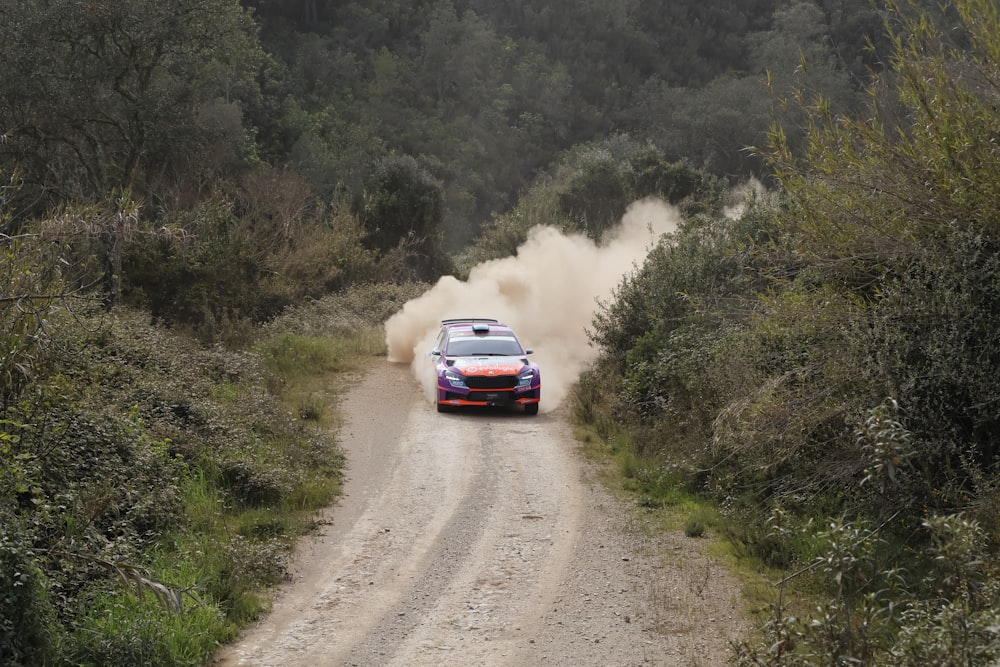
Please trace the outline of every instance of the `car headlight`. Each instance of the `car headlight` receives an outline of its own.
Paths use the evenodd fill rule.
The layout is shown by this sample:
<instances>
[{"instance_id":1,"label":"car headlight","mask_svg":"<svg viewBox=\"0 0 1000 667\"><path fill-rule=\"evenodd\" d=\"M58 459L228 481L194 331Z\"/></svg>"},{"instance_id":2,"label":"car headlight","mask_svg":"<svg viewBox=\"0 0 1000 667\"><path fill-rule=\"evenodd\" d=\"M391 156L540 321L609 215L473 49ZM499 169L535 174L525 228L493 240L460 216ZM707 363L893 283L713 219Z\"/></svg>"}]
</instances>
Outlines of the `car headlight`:
<instances>
[{"instance_id":1,"label":"car headlight","mask_svg":"<svg viewBox=\"0 0 1000 667\"><path fill-rule=\"evenodd\" d=\"M454 387L467 388L465 380L463 376L453 371L447 370L444 374L445 379Z\"/></svg>"},{"instance_id":2,"label":"car headlight","mask_svg":"<svg viewBox=\"0 0 1000 667\"><path fill-rule=\"evenodd\" d=\"M525 388L530 387L536 376L534 369L530 369L520 373L518 376L518 381L517 388Z\"/></svg>"}]
</instances>

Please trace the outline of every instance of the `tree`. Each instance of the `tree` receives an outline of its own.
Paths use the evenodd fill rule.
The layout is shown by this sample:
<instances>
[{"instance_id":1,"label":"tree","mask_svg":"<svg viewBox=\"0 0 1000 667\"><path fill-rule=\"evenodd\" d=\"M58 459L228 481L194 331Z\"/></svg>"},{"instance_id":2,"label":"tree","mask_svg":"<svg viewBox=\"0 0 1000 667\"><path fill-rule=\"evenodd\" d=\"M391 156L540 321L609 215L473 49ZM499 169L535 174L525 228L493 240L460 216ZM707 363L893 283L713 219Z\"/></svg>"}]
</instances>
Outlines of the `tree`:
<instances>
[{"instance_id":1,"label":"tree","mask_svg":"<svg viewBox=\"0 0 1000 667\"><path fill-rule=\"evenodd\" d=\"M842 461L854 445L843 434L831 435L821 422L829 414L853 415L890 395L905 409L916 444L917 471L914 492L921 504L946 513L967 507L979 493L991 493L1000 464L996 435L1000 430L1000 411L995 380L1000 373L1000 320L1000 222L995 203L1000 197L1000 157L991 138L1000 135L1000 115L995 102L1000 83L1000 14L993 0L955 0L955 25L947 30L911 3L891 2L887 29L893 48L889 71L868 87L869 108L859 118L834 113L822 97L803 108L808 121L804 156L796 155L783 128L773 130L771 161L790 201L779 217L784 244L776 245L790 275L781 298L785 305L807 304L814 313L838 313L837 302L852 304L826 325L834 334L804 345L796 357L820 363L798 369L784 387L800 396L838 396L833 404L826 398L796 412L810 416L802 432L839 440ZM762 320L760 330L803 331L789 308L774 304L773 315ZM774 416L788 410L789 400L763 411Z\"/></svg>"},{"instance_id":2,"label":"tree","mask_svg":"<svg viewBox=\"0 0 1000 667\"><path fill-rule=\"evenodd\" d=\"M783 189L773 203L763 199L736 223L686 221L674 248L652 254L643 269L627 281L594 329L621 379L614 406L633 424L638 450L660 448L693 460L693 482L718 498L749 526L771 502L808 514L820 507L881 521L883 508L861 483L871 455L854 433L865 413L891 397L905 415L912 438L907 500L893 507L911 521L921 511L948 513L971 510L992 534L999 520L992 506L1000 472L1000 404L995 380L1000 370L1000 220L995 203L1000 197L1000 156L992 139L1000 134L995 92L1000 89L1000 14L993 0L955 1L956 26L947 30L910 6L892 2L887 27L894 49L889 71L875 79L866 92L869 106L857 117L835 112L825 97L789 94L805 124L803 151L794 151L784 127L775 124L768 158Z\"/></svg>"},{"instance_id":3,"label":"tree","mask_svg":"<svg viewBox=\"0 0 1000 667\"><path fill-rule=\"evenodd\" d=\"M366 184L362 208L358 215L366 231L366 244L383 253L401 245L412 247L417 254L414 258L417 277L424 280L434 279L451 268L441 248L443 187L412 156L393 156L384 160L376 169Z\"/></svg>"},{"instance_id":4,"label":"tree","mask_svg":"<svg viewBox=\"0 0 1000 667\"><path fill-rule=\"evenodd\" d=\"M24 185L22 205L36 210L32 204L73 199L94 201L131 188L143 194L154 171L184 173L199 166L208 146L221 138L240 149L245 141L239 119L238 99L254 95L253 77L260 57L254 24L237 0L178 0L166 3L149 0L110 0L106 2L7 0L0 5L0 86L5 92L0 107L0 129L5 141L1 167L20 167ZM231 110L235 115L235 123L226 118Z\"/></svg>"}]
</instances>

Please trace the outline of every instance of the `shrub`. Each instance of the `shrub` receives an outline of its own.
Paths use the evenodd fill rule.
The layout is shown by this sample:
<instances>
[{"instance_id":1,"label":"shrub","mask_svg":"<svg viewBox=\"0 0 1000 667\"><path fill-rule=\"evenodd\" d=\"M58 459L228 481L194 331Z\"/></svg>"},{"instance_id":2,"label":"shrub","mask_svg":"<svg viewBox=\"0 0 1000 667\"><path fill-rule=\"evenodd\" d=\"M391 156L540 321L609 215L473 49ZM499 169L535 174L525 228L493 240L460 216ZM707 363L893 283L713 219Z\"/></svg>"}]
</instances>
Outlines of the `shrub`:
<instances>
[{"instance_id":1,"label":"shrub","mask_svg":"<svg viewBox=\"0 0 1000 667\"><path fill-rule=\"evenodd\" d=\"M413 243L413 252L408 254L407 260L417 280L432 280L453 270L442 245L444 192L443 187L415 158L408 156L390 156L377 165L365 185L362 207L354 212L366 230L365 245L381 253L390 253L396 249Z\"/></svg>"},{"instance_id":2,"label":"shrub","mask_svg":"<svg viewBox=\"0 0 1000 667\"><path fill-rule=\"evenodd\" d=\"M684 526L684 532L686 536L694 538L703 536L707 527L703 520L699 517L695 516L687 519Z\"/></svg>"},{"instance_id":3,"label":"shrub","mask_svg":"<svg viewBox=\"0 0 1000 667\"><path fill-rule=\"evenodd\" d=\"M126 296L130 304L150 309L154 318L193 330L205 342L229 341L242 342L241 328L269 320L288 307L304 299L317 298L359 282L371 281L383 271L378 253L363 247L364 230L345 202L336 200L330 207L317 201L305 183L293 175L277 171L249 174L243 186L231 193L220 191L189 212L165 212L172 234L140 235L123 249L123 268Z\"/></svg>"},{"instance_id":4,"label":"shrub","mask_svg":"<svg viewBox=\"0 0 1000 667\"><path fill-rule=\"evenodd\" d=\"M34 553L19 520L10 509L10 498L5 491L0 497L0 663L14 667L48 664L56 657L55 647L58 643L53 611L45 589L45 575L38 567Z\"/></svg>"},{"instance_id":5,"label":"shrub","mask_svg":"<svg viewBox=\"0 0 1000 667\"><path fill-rule=\"evenodd\" d=\"M280 468L243 460L222 461L220 467L221 483L232 498L242 505L250 507L272 506L276 504L291 491L293 485Z\"/></svg>"},{"instance_id":6,"label":"shrub","mask_svg":"<svg viewBox=\"0 0 1000 667\"><path fill-rule=\"evenodd\" d=\"M886 552L878 531L863 522L833 521L820 535L827 545L826 551L796 576L811 571L819 574L827 594L808 618L794 617L779 603L773 606L760 643L742 642L738 647L736 664L758 666L834 664L888 664L913 667L930 664L950 666L992 664L1000 657L1000 633L996 632L1000 618L996 605L1000 591L1000 581L987 565L984 534L976 522L957 515L929 518L922 526L932 546L927 555L913 564L924 573L924 581L885 563ZM786 577L778 586L784 586L792 577Z\"/></svg>"},{"instance_id":7,"label":"shrub","mask_svg":"<svg viewBox=\"0 0 1000 667\"><path fill-rule=\"evenodd\" d=\"M304 337L329 337L341 339L350 339L369 330L378 328L407 302L426 291L430 285L418 283L362 283L315 300L297 304L261 328L262 336L294 335Z\"/></svg>"},{"instance_id":8,"label":"shrub","mask_svg":"<svg viewBox=\"0 0 1000 667\"><path fill-rule=\"evenodd\" d=\"M552 226L569 233L580 233L598 241L619 224L629 205L648 197L654 197L678 206L688 214L702 213L711 216L722 211L724 187L721 182L681 162L670 163L658 150L634 141L626 136L616 136L600 142L574 148L553 170L551 174L522 196L513 210L494 216L456 262L461 274L466 275L475 266L485 261L512 255L527 238L529 229L538 225Z\"/></svg>"},{"instance_id":9,"label":"shrub","mask_svg":"<svg viewBox=\"0 0 1000 667\"><path fill-rule=\"evenodd\" d=\"M285 409L272 389L281 385L258 353L210 348L151 324L144 314L118 308L112 312L52 312L46 322L72 321L78 326L52 327L44 365L39 365L0 419L0 574L0 636L5 664L83 663L201 664L218 642L233 633L229 622L242 622L260 612L261 604L256 591L283 578L288 541L310 525L308 513L329 502L339 487L342 457L328 434L308 427ZM315 338L280 340L275 369L288 372L340 367L339 351L330 342ZM180 596L188 602L181 619L155 606ZM119 590L121 580L130 583L128 592Z\"/></svg>"}]
</instances>

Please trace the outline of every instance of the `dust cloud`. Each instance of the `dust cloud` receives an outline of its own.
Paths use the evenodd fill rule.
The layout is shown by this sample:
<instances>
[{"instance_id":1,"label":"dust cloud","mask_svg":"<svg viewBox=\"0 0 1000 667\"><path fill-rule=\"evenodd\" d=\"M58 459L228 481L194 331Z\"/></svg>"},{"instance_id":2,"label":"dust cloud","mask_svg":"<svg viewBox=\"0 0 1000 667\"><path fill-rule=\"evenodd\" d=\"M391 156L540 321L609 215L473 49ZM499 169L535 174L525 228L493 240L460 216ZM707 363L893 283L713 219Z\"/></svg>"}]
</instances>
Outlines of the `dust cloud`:
<instances>
[{"instance_id":1,"label":"dust cloud","mask_svg":"<svg viewBox=\"0 0 1000 667\"><path fill-rule=\"evenodd\" d=\"M540 366L542 381L541 412L551 411L561 403L582 371L594 360L598 352L590 345L585 329L590 326L600 300L608 298L626 274L637 268L662 235L675 232L680 213L658 199L647 199L631 204L620 224L601 245L580 234L567 235L552 227L540 226L533 228L515 256L485 262L473 268L466 282L447 275L423 295L406 303L385 325L389 361L409 364L429 399L434 401L435 380L429 355L442 319L462 317L490 317L512 326L524 346L535 351L531 358Z\"/></svg>"},{"instance_id":2,"label":"dust cloud","mask_svg":"<svg viewBox=\"0 0 1000 667\"><path fill-rule=\"evenodd\" d=\"M760 201L765 199L770 196L765 185L756 178L752 178L747 181L733 188L729 193L729 199L732 203L724 207L723 214L727 219L736 220L742 217L746 211L748 204L752 201Z\"/></svg>"}]
</instances>

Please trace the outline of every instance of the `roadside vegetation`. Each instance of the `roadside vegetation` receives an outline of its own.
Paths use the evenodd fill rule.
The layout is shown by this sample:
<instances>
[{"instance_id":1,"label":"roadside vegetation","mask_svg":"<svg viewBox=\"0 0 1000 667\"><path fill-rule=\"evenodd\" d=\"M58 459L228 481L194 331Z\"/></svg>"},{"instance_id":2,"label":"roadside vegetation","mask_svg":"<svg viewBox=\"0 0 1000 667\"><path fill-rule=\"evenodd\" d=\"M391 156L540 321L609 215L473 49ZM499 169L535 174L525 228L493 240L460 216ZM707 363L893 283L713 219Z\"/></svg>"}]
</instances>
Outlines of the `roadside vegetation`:
<instances>
[{"instance_id":1,"label":"roadside vegetation","mask_svg":"<svg viewBox=\"0 0 1000 667\"><path fill-rule=\"evenodd\" d=\"M755 592L762 634L737 648L740 665L987 664L1000 660L1000 581L997 577L1000 336L999 136L1000 22L993 0L887 3L765 0L731 3L431 2L330 3L205 0L102 2L0 0L0 490L0 663L15 665L110 664L196 665L267 607L266 589L283 579L288 548L338 492L341 464L328 373L352 373L355 357L382 353L381 322L438 278L513 252L536 223L601 238L635 199L657 196L683 211L684 224L624 280L589 328L602 357L579 384L572 411L592 446L614 457L623 483L647 508L680 508L685 533L722 535L731 556L758 566L775 585ZM730 191L758 181L734 210Z\"/></svg>"},{"instance_id":2,"label":"roadside vegetation","mask_svg":"<svg viewBox=\"0 0 1000 667\"><path fill-rule=\"evenodd\" d=\"M783 129L775 126L766 149L779 184L772 195L755 197L739 219L692 216L674 238L664 241L619 289L594 322L593 339L603 352L602 361L581 382L576 414L619 453L623 471L644 495L670 502L678 487L714 502L723 517L714 525L738 555L760 560L776 584L770 604L760 610L764 636L739 647L740 665L883 664L991 664L1000 657L997 617L997 453L1000 308L996 171L1000 165L992 138L1000 127L994 101L1000 74L997 10L992 2L954 2L960 39L915 14L900 14L889 25L892 37L891 68L869 88L870 107L857 118L834 115L821 97L796 99L808 121L807 153L790 152Z\"/></svg>"},{"instance_id":3,"label":"roadside vegetation","mask_svg":"<svg viewBox=\"0 0 1000 667\"><path fill-rule=\"evenodd\" d=\"M2 448L0 546L4 595L0 600L0 657L5 664L202 664L222 643L267 608L267 588L284 579L286 559L293 541L312 528L316 510L330 504L339 492L342 458L331 428L337 387L328 384L333 374L355 371L358 349L373 355L368 329L380 326L379 315L353 309L348 294L326 307L351 321L325 318L328 335L296 333L277 324L243 350L201 346L196 340L150 324L148 314L121 308L108 315L100 304L41 307L22 321L23 341L16 363L7 366L0 444ZM378 304L401 303L417 292L387 286L378 293ZM15 309L6 307L8 331Z\"/></svg>"}]
</instances>

